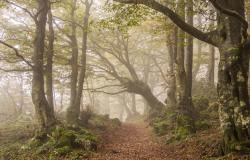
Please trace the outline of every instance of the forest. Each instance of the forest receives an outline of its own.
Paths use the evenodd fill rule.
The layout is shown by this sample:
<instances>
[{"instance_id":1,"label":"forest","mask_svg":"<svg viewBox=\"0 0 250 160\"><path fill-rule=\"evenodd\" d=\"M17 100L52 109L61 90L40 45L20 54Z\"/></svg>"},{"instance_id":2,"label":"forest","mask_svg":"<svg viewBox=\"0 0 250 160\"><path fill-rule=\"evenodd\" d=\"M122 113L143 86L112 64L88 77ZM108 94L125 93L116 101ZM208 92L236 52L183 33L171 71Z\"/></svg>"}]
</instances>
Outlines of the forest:
<instances>
[{"instance_id":1,"label":"forest","mask_svg":"<svg viewBox=\"0 0 250 160\"><path fill-rule=\"evenodd\" d=\"M250 36L250 0L245 0L0 0L0 160L80 160L84 159L93 160L250 160L250 100L249 96L250 86L249 72Z\"/></svg>"}]
</instances>

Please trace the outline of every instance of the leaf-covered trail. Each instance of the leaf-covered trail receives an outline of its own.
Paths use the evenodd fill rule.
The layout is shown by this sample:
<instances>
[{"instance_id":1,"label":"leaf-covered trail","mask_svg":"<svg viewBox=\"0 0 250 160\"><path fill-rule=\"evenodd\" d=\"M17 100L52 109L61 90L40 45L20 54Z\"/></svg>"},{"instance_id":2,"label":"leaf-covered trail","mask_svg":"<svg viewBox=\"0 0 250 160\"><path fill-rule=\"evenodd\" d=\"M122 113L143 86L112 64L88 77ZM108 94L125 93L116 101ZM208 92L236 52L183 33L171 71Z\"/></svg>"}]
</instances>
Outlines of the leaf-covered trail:
<instances>
[{"instance_id":1,"label":"leaf-covered trail","mask_svg":"<svg viewBox=\"0 0 250 160\"><path fill-rule=\"evenodd\" d=\"M111 133L107 133L104 138L105 138L105 143L100 147L104 149L102 150L91 158L93 160L174 160L168 156L169 153L166 152L166 148L162 145L156 142L154 138L150 129L145 126L147 125L141 124L123 124L118 130L114 131Z\"/></svg>"}]
</instances>

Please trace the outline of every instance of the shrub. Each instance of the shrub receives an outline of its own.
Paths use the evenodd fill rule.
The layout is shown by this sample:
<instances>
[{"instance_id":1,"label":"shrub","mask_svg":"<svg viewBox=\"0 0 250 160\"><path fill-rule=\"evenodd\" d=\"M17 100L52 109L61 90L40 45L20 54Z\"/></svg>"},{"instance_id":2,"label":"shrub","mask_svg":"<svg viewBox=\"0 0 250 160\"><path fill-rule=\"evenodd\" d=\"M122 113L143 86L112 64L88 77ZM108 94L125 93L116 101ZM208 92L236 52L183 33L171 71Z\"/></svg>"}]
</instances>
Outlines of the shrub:
<instances>
[{"instance_id":1,"label":"shrub","mask_svg":"<svg viewBox=\"0 0 250 160\"><path fill-rule=\"evenodd\" d=\"M52 130L51 134L47 134L47 141L43 142L36 138L31 139L29 143L28 142L28 147L24 147L22 148L27 149L36 150L34 151L38 154L50 153L49 154L51 158L57 156L63 156L68 154L74 149L81 148L85 150L86 152L91 151L96 151L97 149L97 144L98 140L96 136L86 130L86 129L78 127L79 128L69 128L62 126L57 126Z\"/></svg>"},{"instance_id":2,"label":"shrub","mask_svg":"<svg viewBox=\"0 0 250 160\"><path fill-rule=\"evenodd\" d=\"M160 136L166 134L168 130L169 126L169 125L166 121L162 120L164 121L161 121L154 123L153 128L155 133Z\"/></svg>"}]
</instances>

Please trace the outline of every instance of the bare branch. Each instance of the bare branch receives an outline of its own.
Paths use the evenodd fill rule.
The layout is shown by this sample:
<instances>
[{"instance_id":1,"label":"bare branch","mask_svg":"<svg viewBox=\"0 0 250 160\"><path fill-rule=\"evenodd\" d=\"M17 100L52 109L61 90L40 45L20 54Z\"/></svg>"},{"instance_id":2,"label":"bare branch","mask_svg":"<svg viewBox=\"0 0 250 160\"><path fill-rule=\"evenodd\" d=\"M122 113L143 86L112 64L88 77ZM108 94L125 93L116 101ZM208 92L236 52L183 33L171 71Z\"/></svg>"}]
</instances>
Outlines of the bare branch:
<instances>
[{"instance_id":1,"label":"bare branch","mask_svg":"<svg viewBox=\"0 0 250 160\"><path fill-rule=\"evenodd\" d=\"M36 16L35 18L35 14L34 16L33 13L26 8L22 7L23 6L18 5L15 3L8 0L5 0L5 2L10 4L20 9L21 9L29 15L33 20L37 21Z\"/></svg>"},{"instance_id":2,"label":"bare branch","mask_svg":"<svg viewBox=\"0 0 250 160\"><path fill-rule=\"evenodd\" d=\"M4 42L5 41L0 40L0 43L6 46L15 51L16 56L18 57L23 61L29 66L32 68L33 68L33 65L21 55L17 49L13 46L9 44Z\"/></svg>"},{"instance_id":3,"label":"bare branch","mask_svg":"<svg viewBox=\"0 0 250 160\"><path fill-rule=\"evenodd\" d=\"M105 93L103 94L115 95L123 93L128 91L127 90L123 90L116 92L112 92L114 93L103 91L94 90L90 92Z\"/></svg>"},{"instance_id":4,"label":"bare branch","mask_svg":"<svg viewBox=\"0 0 250 160\"><path fill-rule=\"evenodd\" d=\"M15 69L8 69L0 68L0 71L7 72L30 72L33 70L24 68L23 69L19 68Z\"/></svg>"}]
</instances>

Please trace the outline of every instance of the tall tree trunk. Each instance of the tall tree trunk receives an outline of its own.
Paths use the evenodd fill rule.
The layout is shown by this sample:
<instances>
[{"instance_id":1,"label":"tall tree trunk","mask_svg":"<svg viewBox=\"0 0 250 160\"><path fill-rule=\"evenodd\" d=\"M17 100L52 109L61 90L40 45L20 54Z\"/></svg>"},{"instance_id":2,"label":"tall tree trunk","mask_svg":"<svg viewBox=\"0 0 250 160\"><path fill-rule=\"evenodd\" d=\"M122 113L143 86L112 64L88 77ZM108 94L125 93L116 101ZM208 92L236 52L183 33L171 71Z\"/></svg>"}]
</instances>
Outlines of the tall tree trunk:
<instances>
[{"instance_id":1,"label":"tall tree trunk","mask_svg":"<svg viewBox=\"0 0 250 160\"><path fill-rule=\"evenodd\" d=\"M185 62L186 78L187 76L186 80L187 94L188 99L187 100L186 107L188 107L190 111L192 111L194 110L192 100L192 79L193 63L193 38L191 35L187 35L187 43L185 57ZM193 14L194 16L193 9L193 0L187 0L186 3L186 11L187 23L193 26L194 22L193 21ZM192 115L194 115L193 113ZM194 117L193 118L194 120Z\"/></svg>"},{"instance_id":2,"label":"tall tree trunk","mask_svg":"<svg viewBox=\"0 0 250 160\"><path fill-rule=\"evenodd\" d=\"M64 106L64 102L63 104L64 100L64 89L61 89L60 96L60 110L62 110Z\"/></svg>"},{"instance_id":3,"label":"tall tree trunk","mask_svg":"<svg viewBox=\"0 0 250 160\"><path fill-rule=\"evenodd\" d=\"M111 114L111 110L110 106L111 108L110 101L110 97L108 96L104 99L106 99L106 102L105 102L103 107L106 107L104 108L104 112L106 115L110 115Z\"/></svg>"},{"instance_id":4,"label":"tall tree trunk","mask_svg":"<svg viewBox=\"0 0 250 160\"><path fill-rule=\"evenodd\" d=\"M49 41L47 55L47 62L45 76L45 81L46 85L45 91L46 89L46 94L47 100L52 111L53 112L54 112L54 108L53 93L53 64L54 46L54 36L55 38L54 34L53 21L53 17L51 9L51 4L49 7L48 13L48 17L49 33L48 37Z\"/></svg>"},{"instance_id":5,"label":"tall tree trunk","mask_svg":"<svg viewBox=\"0 0 250 160\"><path fill-rule=\"evenodd\" d=\"M201 65L202 53L202 41L198 40L197 53L196 58L197 56L196 61L196 63L193 70L193 83L196 79L196 77L199 71ZM199 14L198 19L198 26L201 26L202 24L201 17Z\"/></svg>"},{"instance_id":6,"label":"tall tree trunk","mask_svg":"<svg viewBox=\"0 0 250 160\"><path fill-rule=\"evenodd\" d=\"M80 72L78 82L78 86L77 95L75 100L75 104L74 104L76 108L80 108L80 105L82 94L84 82L86 71L86 67L87 51L87 47L88 31L89 23L90 11L92 3L92 0L90 3L89 0L86 0L85 3L85 7L86 7L85 11L85 15L83 19L83 28L82 33L83 31L82 40L82 48L81 63Z\"/></svg>"},{"instance_id":7,"label":"tall tree trunk","mask_svg":"<svg viewBox=\"0 0 250 160\"><path fill-rule=\"evenodd\" d=\"M219 107L219 115L224 135L224 144L223 149L224 153L228 153L234 150L241 150L246 151L247 148L249 152L249 144L248 144L250 137L250 109L248 91L248 72L249 62L248 51L241 47L244 38L243 34L246 30L243 26L241 22L235 18L224 14L219 12L218 17L218 25L221 26L219 31L221 42L219 45L220 57L219 69L218 78L219 78L218 83ZM224 8L229 8L239 13L243 18L245 15L245 11L244 0L235 1L233 0L222 0L218 3Z\"/></svg>"},{"instance_id":8,"label":"tall tree trunk","mask_svg":"<svg viewBox=\"0 0 250 160\"><path fill-rule=\"evenodd\" d=\"M147 56L145 57L143 63L144 61L144 71L143 69L144 73L144 77L142 78L144 78L143 82L144 80L144 83L148 83L150 74L151 62L151 57L149 56ZM145 99L143 97L144 111L144 115L148 115L149 113L150 107Z\"/></svg>"},{"instance_id":9,"label":"tall tree trunk","mask_svg":"<svg viewBox=\"0 0 250 160\"><path fill-rule=\"evenodd\" d=\"M211 45L209 47L209 57L208 72L208 82L211 87L214 87L215 85L214 75L215 69L215 47Z\"/></svg>"},{"instance_id":10,"label":"tall tree trunk","mask_svg":"<svg viewBox=\"0 0 250 160\"><path fill-rule=\"evenodd\" d=\"M20 77L20 101L19 102L20 104L18 109L19 115L22 114L24 105L24 99L25 95L24 90L24 84L22 74Z\"/></svg>"},{"instance_id":11,"label":"tall tree trunk","mask_svg":"<svg viewBox=\"0 0 250 160\"><path fill-rule=\"evenodd\" d=\"M177 49L176 62L175 67L176 65L176 84L177 88L176 92L177 104L177 108L179 116L177 117L178 119L178 127L184 127L187 131L191 133L195 132L194 122L193 117L191 113L191 107L190 109L188 105L187 106L188 102L187 79L184 64L185 43L185 33L180 29L178 29L178 37ZM178 0L178 12L184 20L185 14L185 1L183 0Z\"/></svg>"},{"instance_id":12,"label":"tall tree trunk","mask_svg":"<svg viewBox=\"0 0 250 160\"><path fill-rule=\"evenodd\" d=\"M246 2L246 6L247 12L246 10L247 15L246 13L247 19L247 21L250 25L250 1L248 0ZM250 84L250 77L248 80L248 87ZM248 33L250 33L250 27L248 27ZM249 78L250 75L250 71L248 76ZM250 69L250 65L249 66L249 71ZM248 90L250 89L249 87ZM248 62L250 63L250 61Z\"/></svg>"},{"instance_id":13,"label":"tall tree trunk","mask_svg":"<svg viewBox=\"0 0 250 160\"><path fill-rule=\"evenodd\" d=\"M77 28L75 20L75 14L76 10L77 0L72 0L71 7L71 30L71 48L72 52L71 63L71 70L72 68L71 75L71 79L70 86L71 91L70 98L70 105L67 111L67 121L69 125L77 124L79 116L80 110L80 108L76 106L75 107L75 102L77 95L77 89L78 71L78 45L76 33L77 32Z\"/></svg>"},{"instance_id":14,"label":"tall tree trunk","mask_svg":"<svg viewBox=\"0 0 250 160\"><path fill-rule=\"evenodd\" d=\"M126 112L127 118L126 116L126 121L130 119L132 116L133 115L130 109L127 104L126 95L124 92L120 97L119 95L119 101L120 105L124 108L122 109Z\"/></svg>"},{"instance_id":15,"label":"tall tree trunk","mask_svg":"<svg viewBox=\"0 0 250 160\"><path fill-rule=\"evenodd\" d=\"M168 87L169 85L167 92L167 105L170 107L171 111L174 111L176 106L176 79L174 70L175 70L174 64L175 64L176 51L176 47L177 41L176 43L177 37L177 27L174 27L172 33L169 33L172 35L167 35L167 40L168 58Z\"/></svg>"},{"instance_id":16,"label":"tall tree trunk","mask_svg":"<svg viewBox=\"0 0 250 160\"><path fill-rule=\"evenodd\" d=\"M35 107L37 118L38 118L39 126L41 130L45 130L54 125L56 121L53 113L46 99L45 93L44 90L44 73L43 64L45 40L45 32L47 17L48 8L49 2L46 0L37 0L38 6L37 11L38 9L38 16L36 22L36 29L34 43L33 64L33 69L32 90L32 100Z\"/></svg>"},{"instance_id":17,"label":"tall tree trunk","mask_svg":"<svg viewBox=\"0 0 250 160\"><path fill-rule=\"evenodd\" d=\"M136 107L136 95L135 94L131 94L131 110L133 114L133 115L137 115L138 113Z\"/></svg>"},{"instance_id":18,"label":"tall tree trunk","mask_svg":"<svg viewBox=\"0 0 250 160\"><path fill-rule=\"evenodd\" d=\"M208 73L207 78L208 76L208 82L211 87L214 88L215 84L215 75L214 77L215 71L215 47L211 45L209 45L209 56ZM215 23L213 19L217 19L216 18L215 13L213 12L211 13L212 17L213 18L210 22L210 27L212 31L213 27L214 29Z\"/></svg>"}]
</instances>

